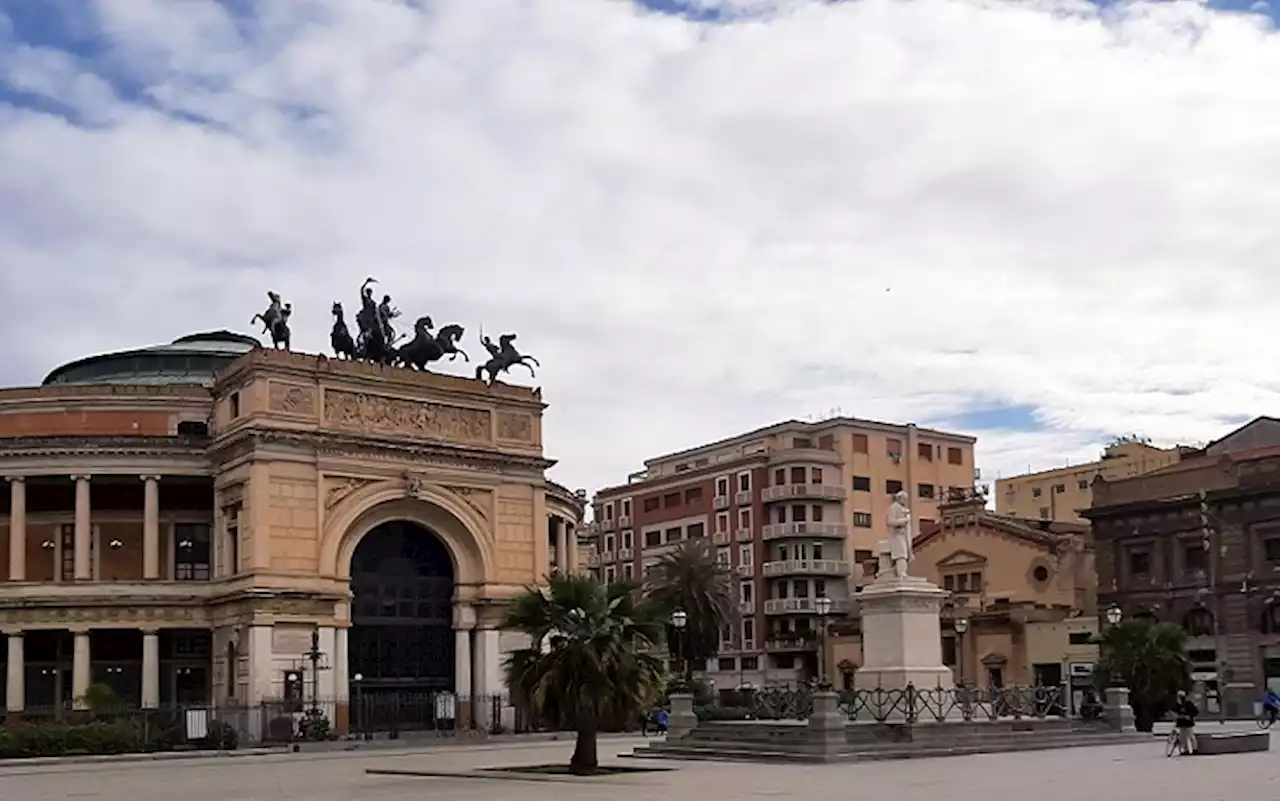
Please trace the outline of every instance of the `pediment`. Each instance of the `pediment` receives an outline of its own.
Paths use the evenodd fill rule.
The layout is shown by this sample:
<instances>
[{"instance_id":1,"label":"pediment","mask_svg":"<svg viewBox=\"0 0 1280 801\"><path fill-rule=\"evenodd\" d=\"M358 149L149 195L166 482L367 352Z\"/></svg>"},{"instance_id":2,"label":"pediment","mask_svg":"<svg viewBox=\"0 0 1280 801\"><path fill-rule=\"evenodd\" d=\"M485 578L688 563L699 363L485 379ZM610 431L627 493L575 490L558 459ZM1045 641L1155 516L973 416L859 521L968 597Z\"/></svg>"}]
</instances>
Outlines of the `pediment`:
<instances>
[{"instance_id":1,"label":"pediment","mask_svg":"<svg viewBox=\"0 0 1280 801\"><path fill-rule=\"evenodd\" d=\"M957 550L937 562L936 566L940 568L945 568L975 566L985 565L987 560L984 556L967 550Z\"/></svg>"}]
</instances>

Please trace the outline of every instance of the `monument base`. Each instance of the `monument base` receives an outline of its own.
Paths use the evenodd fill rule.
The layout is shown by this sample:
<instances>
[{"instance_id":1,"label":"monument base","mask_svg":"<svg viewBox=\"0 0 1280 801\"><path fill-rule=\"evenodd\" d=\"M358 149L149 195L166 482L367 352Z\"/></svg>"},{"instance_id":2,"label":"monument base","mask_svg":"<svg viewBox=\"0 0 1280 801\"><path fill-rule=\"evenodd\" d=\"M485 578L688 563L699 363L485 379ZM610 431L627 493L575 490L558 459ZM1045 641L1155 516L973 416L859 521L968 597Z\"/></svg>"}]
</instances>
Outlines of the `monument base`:
<instances>
[{"instance_id":1,"label":"monument base","mask_svg":"<svg viewBox=\"0 0 1280 801\"><path fill-rule=\"evenodd\" d=\"M890 690L903 690L909 685L921 691L941 689L950 690L954 688L954 675L949 667L913 667L860 669L854 674L854 689L859 691Z\"/></svg>"}]
</instances>

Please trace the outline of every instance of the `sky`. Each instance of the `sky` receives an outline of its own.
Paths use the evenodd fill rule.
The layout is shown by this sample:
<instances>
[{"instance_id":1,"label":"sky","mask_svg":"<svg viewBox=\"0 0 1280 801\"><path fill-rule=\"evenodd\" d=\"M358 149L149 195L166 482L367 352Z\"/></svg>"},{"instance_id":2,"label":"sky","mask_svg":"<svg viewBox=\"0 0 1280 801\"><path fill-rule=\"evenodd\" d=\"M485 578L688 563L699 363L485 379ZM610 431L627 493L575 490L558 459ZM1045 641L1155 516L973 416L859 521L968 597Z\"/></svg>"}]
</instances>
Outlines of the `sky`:
<instances>
[{"instance_id":1,"label":"sky","mask_svg":"<svg viewBox=\"0 0 1280 801\"><path fill-rule=\"evenodd\" d=\"M1093 459L1111 437L1136 433L1162 445L1209 441L1254 416L1280 412L1280 338L1273 333L1280 260L1280 46L1266 5L1181 2L1091 4L1070 0L486 0L455 2L388 0L0 0L0 385L36 385L54 365L95 352L157 344L200 329L247 331L270 288L292 303L295 349L327 351L332 301L354 308L360 283L372 275L406 315L467 326L463 348L482 355L477 335L517 332L521 349L541 361L545 447L555 481L591 490L622 481L647 458L790 418L817 419L836 413L975 434L984 479Z\"/></svg>"}]
</instances>

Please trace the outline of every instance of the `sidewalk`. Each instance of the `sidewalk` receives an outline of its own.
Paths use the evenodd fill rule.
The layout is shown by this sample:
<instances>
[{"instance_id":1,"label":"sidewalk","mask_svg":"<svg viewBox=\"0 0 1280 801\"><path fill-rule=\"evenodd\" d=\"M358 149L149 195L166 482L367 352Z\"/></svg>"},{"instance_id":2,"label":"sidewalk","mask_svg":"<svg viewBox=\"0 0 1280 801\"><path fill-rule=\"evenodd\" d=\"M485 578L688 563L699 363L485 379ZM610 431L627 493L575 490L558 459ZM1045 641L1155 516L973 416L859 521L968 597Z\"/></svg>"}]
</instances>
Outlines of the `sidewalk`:
<instances>
[{"instance_id":1,"label":"sidewalk","mask_svg":"<svg viewBox=\"0 0 1280 801\"><path fill-rule=\"evenodd\" d=\"M252 747L228 751L200 750L110 755L91 755L0 759L0 769L27 767L164 762L187 760L229 759L292 755L327 755L331 757L354 756L377 752L429 753L453 749L488 749L544 745L555 742L572 742L576 736L573 732L547 732L541 733L470 736L417 736L392 739L384 737L373 740L339 740L320 742L309 742L267 747ZM636 738L636 733L599 734L601 740Z\"/></svg>"}]
</instances>

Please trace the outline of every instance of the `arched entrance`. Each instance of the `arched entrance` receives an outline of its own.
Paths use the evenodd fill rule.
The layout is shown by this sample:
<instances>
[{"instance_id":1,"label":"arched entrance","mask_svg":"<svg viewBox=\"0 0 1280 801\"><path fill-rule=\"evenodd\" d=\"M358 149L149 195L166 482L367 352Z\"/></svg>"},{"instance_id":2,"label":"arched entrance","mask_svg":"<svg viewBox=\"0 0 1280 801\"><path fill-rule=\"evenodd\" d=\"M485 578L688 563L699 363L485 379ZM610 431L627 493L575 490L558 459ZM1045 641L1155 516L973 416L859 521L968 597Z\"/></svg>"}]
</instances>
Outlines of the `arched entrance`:
<instances>
[{"instance_id":1,"label":"arched entrance","mask_svg":"<svg viewBox=\"0 0 1280 801\"><path fill-rule=\"evenodd\" d=\"M375 526L358 542L351 561L352 625L349 636L349 677L361 676L361 689L367 693L453 690L454 686L455 656L452 603L455 577L453 562L443 542L433 533L417 523L395 520Z\"/></svg>"}]
</instances>

